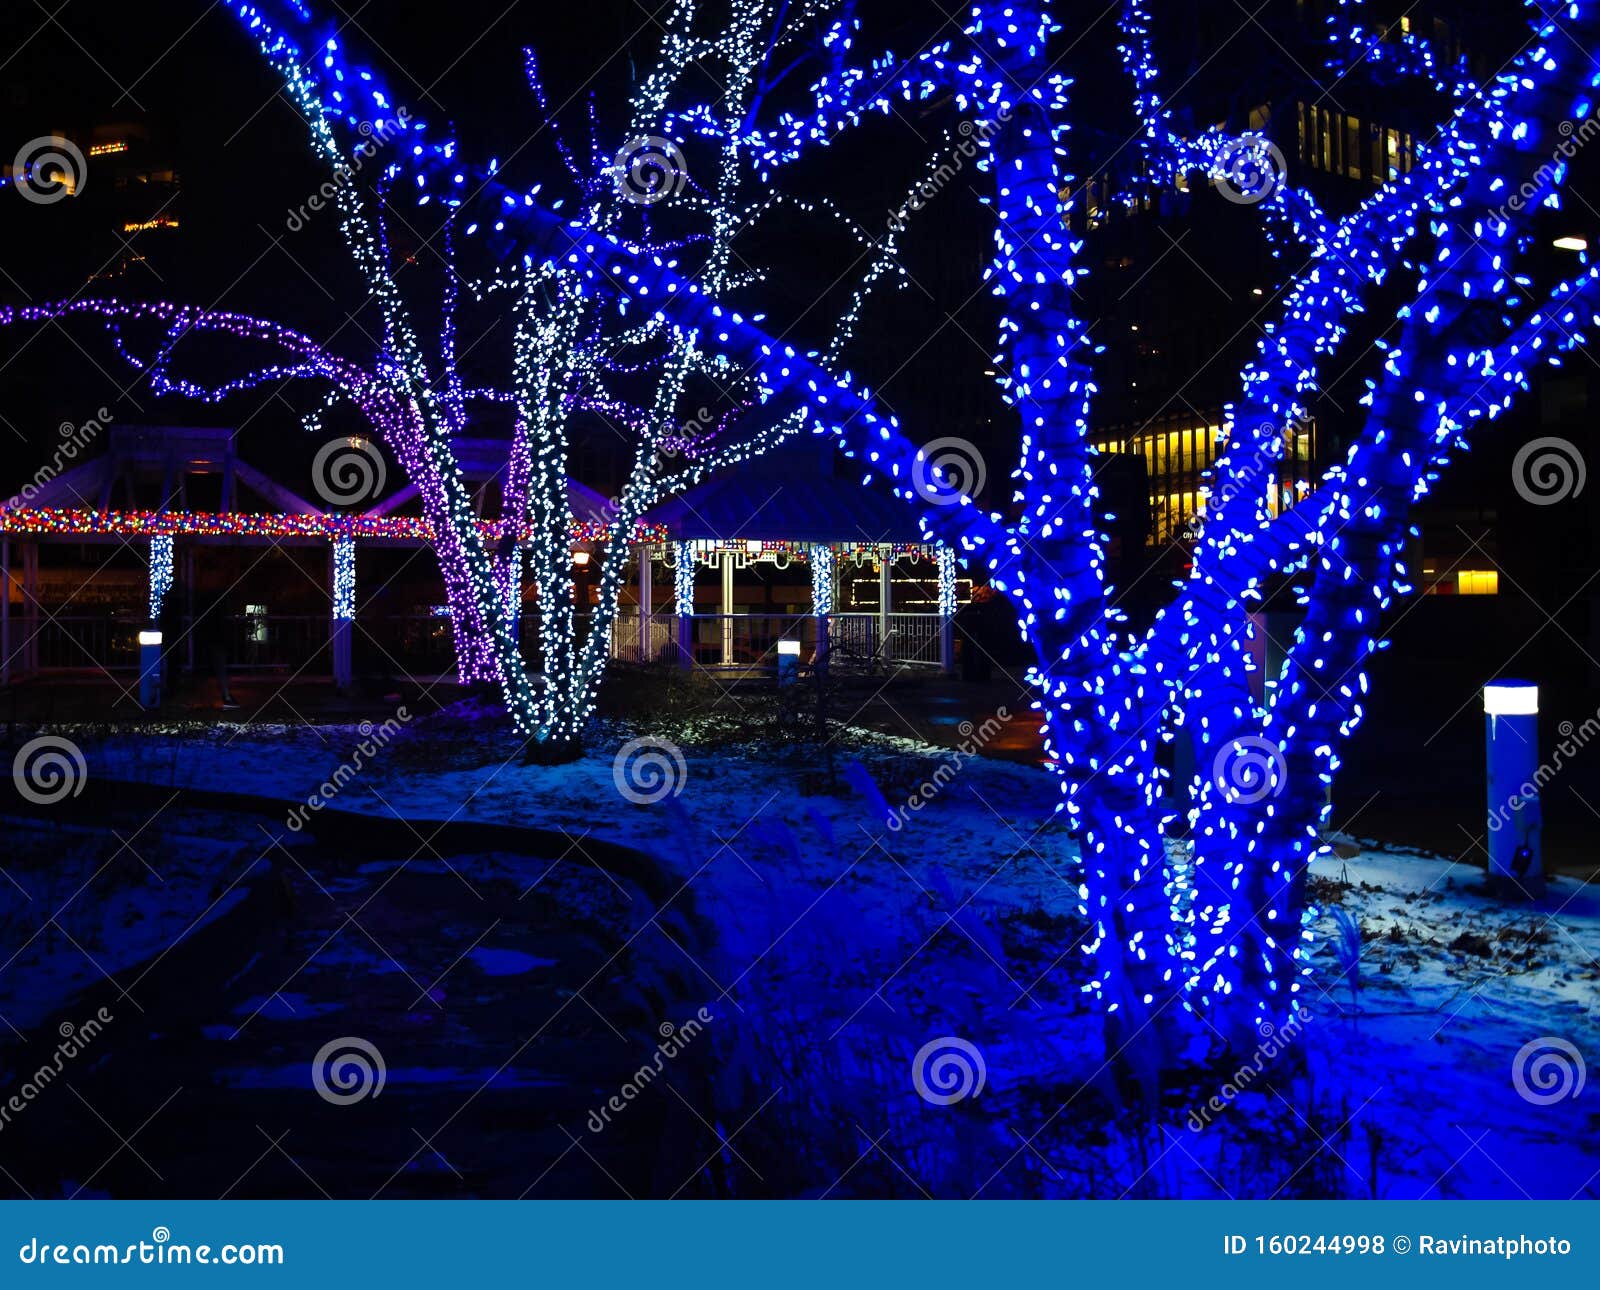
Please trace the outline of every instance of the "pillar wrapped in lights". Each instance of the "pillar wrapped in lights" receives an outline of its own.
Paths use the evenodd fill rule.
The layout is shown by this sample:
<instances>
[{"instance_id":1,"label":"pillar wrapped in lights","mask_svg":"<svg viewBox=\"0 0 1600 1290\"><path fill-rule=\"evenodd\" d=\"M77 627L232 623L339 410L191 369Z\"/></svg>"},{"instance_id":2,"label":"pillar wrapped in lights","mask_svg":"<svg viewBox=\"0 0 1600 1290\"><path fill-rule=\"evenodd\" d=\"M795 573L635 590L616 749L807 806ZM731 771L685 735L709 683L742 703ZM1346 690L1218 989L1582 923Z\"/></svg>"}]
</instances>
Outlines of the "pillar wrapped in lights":
<instances>
[{"instance_id":1,"label":"pillar wrapped in lights","mask_svg":"<svg viewBox=\"0 0 1600 1290\"><path fill-rule=\"evenodd\" d=\"M1538 687L1530 682L1502 680L1484 686L1488 810L1487 843L1490 887L1505 895L1538 896L1544 889L1541 847L1542 817L1538 738Z\"/></svg>"},{"instance_id":2,"label":"pillar wrapped in lights","mask_svg":"<svg viewBox=\"0 0 1600 1290\"><path fill-rule=\"evenodd\" d=\"M174 574L174 539L168 534L156 534L150 538L149 556L148 618L152 624L159 623L166 595L172 586Z\"/></svg>"},{"instance_id":3,"label":"pillar wrapped in lights","mask_svg":"<svg viewBox=\"0 0 1600 1290\"><path fill-rule=\"evenodd\" d=\"M674 607L680 662L685 668L693 665L695 557L693 543L685 541L674 543L675 556L674 569Z\"/></svg>"},{"instance_id":4,"label":"pillar wrapped in lights","mask_svg":"<svg viewBox=\"0 0 1600 1290\"><path fill-rule=\"evenodd\" d=\"M341 536L333 542L331 552L332 578L332 615L330 627L330 640L334 684L341 690L349 688L353 681L352 650L353 622L356 610L356 545L353 537Z\"/></svg>"},{"instance_id":5,"label":"pillar wrapped in lights","mask_svg":"<svg viewBox=\"0 0 1600 1290\"><path fill-rule=\"evenodd\" d=\"M955 550L942 542L936 549L938 584L938 612L940 620L940 658L942 671L948 674L954 670L954 617L957 611L957 562Z\"/></svg>"},{"instance_id":6,"label":"pillar wrapped in lights","mask_svg":"<svg viewBox=\"0 0 1600 1290\"><path fill-rule=\"evenodd\" d=\"M815 664L819 670L825 669L831 645L831 617L835 611L836 560L834 549L828 544L815 544L810 547L808 553L811 575L811 589L816 638Z\"/></svg>"}]
</instances>

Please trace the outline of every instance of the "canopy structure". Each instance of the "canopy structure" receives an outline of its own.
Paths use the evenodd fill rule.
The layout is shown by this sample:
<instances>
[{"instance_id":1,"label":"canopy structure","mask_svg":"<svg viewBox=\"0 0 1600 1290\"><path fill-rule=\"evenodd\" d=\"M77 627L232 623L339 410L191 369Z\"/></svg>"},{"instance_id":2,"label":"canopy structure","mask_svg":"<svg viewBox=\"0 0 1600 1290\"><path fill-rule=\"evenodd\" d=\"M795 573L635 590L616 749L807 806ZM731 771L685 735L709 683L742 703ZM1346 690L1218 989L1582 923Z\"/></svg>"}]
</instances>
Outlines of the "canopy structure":
<instances>
[{"instance_id":1,"label":"canopy structure","mask_svg":"<svg viewBox=\"0 0 1600 1290\"><path fill-rule=\"evenodd\" d=\"M349 636L356 609L354 581L357 545L421 548L434 543L429 520L405 509L421 504L415 486L407 484L363 509L342 510L314 503L238 455L235 430L223 427L111 426L104 451L83 461L91 446L80 432L62 443L54 458L0 508L0 682L55 666L105 669L124 654L135 630L159 621L178 566L190 571L199 551L208 547L324 547L327 551L328 628L334 679L341 686L351 681ZM39 548L46 543L117 544L137 548L146 560L148 617L90 626L78 616L47 611L39 592ZM493 541L504 535L505 518L496 514L509 447L507 441L461 438L453 445L477 506L483 531ZM603 535L606 502L599 492L569 480L576 547ZM381 456L364 439L332 442L371 463L381 463ZM661 527L640 524L638 540L665 538ZM113 580L108 560L92 576ZM12 577L13 546L20 557L20 577ZM13 622L14 592L23 622ZM265 622L249 626L253 633L267 631Z\"/></svg>"},{"instance_id":2,"label":"canopy structure","mask_svg":"<svg viewBox=\"0 0 1600 1290\"><path fill-rule=\"evenodd\" d=\"M663 503L643 517L666 537L641 543L637 622L639 633L635 649L627 626L617 632L622 655L658 659L674 648L686 664L738 668L769 664L782 641L796 642L812 657L862 661L871 666L952 667L954 646L951 622L960 598L954 550L921 537L913 508L883 492L832 475L833 456L809 444L772 453ZM673 573L674 610L666 615L654 613L652 563L665 564ZM717 584L702 587L702 571L719 575Z\"/></svg>"}]
</instances>

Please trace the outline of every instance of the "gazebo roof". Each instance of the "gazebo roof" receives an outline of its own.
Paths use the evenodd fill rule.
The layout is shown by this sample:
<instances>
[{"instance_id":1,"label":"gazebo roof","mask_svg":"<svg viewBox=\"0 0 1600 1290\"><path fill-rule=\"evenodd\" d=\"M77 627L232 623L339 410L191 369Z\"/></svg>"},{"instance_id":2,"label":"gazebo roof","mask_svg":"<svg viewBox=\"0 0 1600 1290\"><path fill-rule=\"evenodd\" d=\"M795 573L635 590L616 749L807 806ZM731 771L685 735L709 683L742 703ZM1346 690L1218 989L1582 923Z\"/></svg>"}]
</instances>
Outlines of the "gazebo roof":
<instances>
[{"instance_id":1,"label":"gazebo roof","mask_svg":"<svg viewBox=\"0 0 1600 1290\"><path fill-rule=\"evenodd\" d=\"M664 525L673 541L740 541L847 542L913 544L925 541L916 522L916 510L874 485L832 475L815 444L779 450L739 466L650 510L643 518L644 523Z\"/></svg>"}]
</instances>

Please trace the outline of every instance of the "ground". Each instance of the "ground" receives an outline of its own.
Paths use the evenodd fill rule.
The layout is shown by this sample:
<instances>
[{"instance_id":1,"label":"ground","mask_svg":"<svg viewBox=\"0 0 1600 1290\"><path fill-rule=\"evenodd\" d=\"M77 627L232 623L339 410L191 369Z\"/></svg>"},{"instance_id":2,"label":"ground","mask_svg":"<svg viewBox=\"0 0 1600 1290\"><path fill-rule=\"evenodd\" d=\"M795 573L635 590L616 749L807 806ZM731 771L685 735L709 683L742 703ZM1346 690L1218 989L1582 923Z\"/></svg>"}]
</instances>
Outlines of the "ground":
<instances>
[{"instance_id":1,"label":"ground","mask_svg":"<svg viewBox=\"0 0 1600 1290\"><path fill-rule=\"evenodd\" d=\"M79 796L7 807L0 990L6 1087L17 1088L101 1008L111 1017L0 1130L0 1185L28 1194L217 1195L1595 1196L1600 1193L1600 1107L1591 1091L1550 1101L1515 1068L1529 1040L1558 1038L1582 1054L1600 1052L1600 890L1562 878L1536 906L1493 901L1472 865L1348 838L1317 869L1310 1019L1271 1036L1243 1067L1197 1068L1143 1104L1103 1064L1099 1017L1085 999L1073 847L1054 819L1055 784L1042 768L850 727L820 745L786 728L667 716L650 726L605 722L578 763L536 766L499 716L468 701L391 724L55 726L81 749L87 774ZM318 1096L311 1070L327 1044L369 1044L385 1071L379 1095L338 1101L351 1066L321 1067L335 1097ZM954 1054L967 1096L946 1102L919 1051L938 1039ZM1014 745L1016 714L988 739ZM981 723L946 733L985 743Z\"/></svg>"}]
</instances>

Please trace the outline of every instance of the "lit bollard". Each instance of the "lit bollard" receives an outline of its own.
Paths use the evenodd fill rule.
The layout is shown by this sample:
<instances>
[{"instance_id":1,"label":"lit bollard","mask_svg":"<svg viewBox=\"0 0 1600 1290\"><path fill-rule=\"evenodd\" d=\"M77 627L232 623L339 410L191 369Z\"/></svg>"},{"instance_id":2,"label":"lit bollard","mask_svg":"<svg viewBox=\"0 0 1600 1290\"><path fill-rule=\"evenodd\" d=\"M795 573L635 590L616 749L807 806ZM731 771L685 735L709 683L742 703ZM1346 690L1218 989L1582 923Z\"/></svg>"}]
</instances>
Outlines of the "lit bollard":
<instances>
[{"instance_id":1,"label":"lit bollard","mask_svg":"<svg viewBox=\"0 0 1600 1290\"><path fill-rule=\"evenodd\" d=\"M782 639L777 644L778 668L778 682L780 689L797 682L801 647L800 641L792 639Z\"/></svg>"},{"instance_id":2,"label":"lit bollard","mask_svg":"<svg viewBox=\"0 0 1600 1290\"><path fill-rule=\"evenodd\" d=\"M146 630L137 634L140 651L140 705L146 709L155 709L161 705L163 634L156 630Z\"/></svg>"},{"instance_id":3,"label":"lit bollard","mask_svg":"<svg viewBox=\"0 0 1600 1290\"><path fill-rule=\"evenodd\" d=\"M1537 896L1543 893L1544 880L1540 842L1542 811L1539 794L1538 737L1538 686L1522 681L1497 681L1484 687L1486 722L1489 886L1505 895Z\"/></svg>"}]
</instances>

